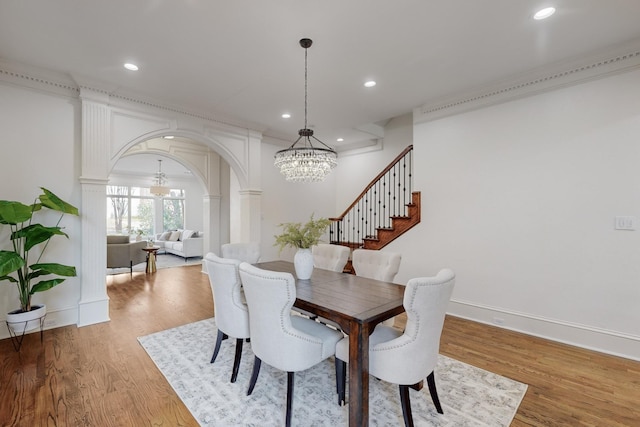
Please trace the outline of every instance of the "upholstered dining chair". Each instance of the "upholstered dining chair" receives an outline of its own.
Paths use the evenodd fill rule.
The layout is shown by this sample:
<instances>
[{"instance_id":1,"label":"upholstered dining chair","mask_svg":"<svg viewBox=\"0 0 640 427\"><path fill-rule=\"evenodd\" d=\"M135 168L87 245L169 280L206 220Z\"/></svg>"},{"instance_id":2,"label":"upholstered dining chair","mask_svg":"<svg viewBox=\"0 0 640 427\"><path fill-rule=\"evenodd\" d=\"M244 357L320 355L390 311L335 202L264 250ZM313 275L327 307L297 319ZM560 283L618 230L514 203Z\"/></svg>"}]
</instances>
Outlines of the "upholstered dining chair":
<instances>
[{"instance_id":1,"label":"upholstered dining chair","mask_svg":"<svg viewBox=\"0 0 640 427\"><path fill-rule=\"evenodd\" d=\"M320 243L312 247L312 251L314 266L313 267L338 272L342 272L349 258L350 250L348 247L340 245L328 244L324 244Z\"/></svg>"},{"instance_id":2,"label":"upholstered dining chair","mask_svg":"<svg viewBox=\"0 0 640 427\"><path fill-rule=\"evenodd\" d=\"M290 314L296 298L295 280L292 274L284 272L276 272L260 269L247 263L242 263L239 268L249 312L250 327L252 332L251 344L255 355L254 364L247 395L251 395L256 384L262 361L273 367L287 372L287 390L285 424L290 427L294 387L294 373L308 369L335 354L335 345L343 337L342 333L307 318Z\"/></svg>"},{"instance_id":3,"label":"upholstered dining chair","mask_svg":"<svg viewBox=\"0 0 640 427\"><path fill-rule=\"evenodd\" d=\"M410 403L409 388L414 388L426 377L431 397L438 414L443 412L437 393L434 373L439 351L439 344L446 311L455 282L455 275L450 269L443 269L434 277L413 278L407 283L404 295L403 303L407 316L407 323L404 332L381 324L376 327L369 340L369 373L376 378L399 385L400 396L405 426L412 427L413 423ZM346 363L349 357L349 341L347 337L336 345L336 372L339 404L345 403Z\"/></svg>"},{"instance_id":4,"label":"upholstered dining chair","mask_svg":"<svg viewBox=\"0 0 640 427\"><path fill-rule=\"evenodd\" d=\"M401 260L401 254L387 251L360 249L355 249L352 254L352 265L355 271L355 274L359 276L382 281L392 282L398 272ZM385 320L383 324L389 326L393 326L395 322L395 318Z\"/></svg>"},{"instance_id":5,"label":"upholstered dining chair","mask_svg":"<svg viewBox=\"0 0 640 427\"><path fill-rule=\"evenodd\" d=\"M247 243L231 243L223 244L221 248L222 257L225 258L236 259L250 264L254 264L258 262L261 255L260 246L258 242L249 242Z\"/></svg>"},{"instance_id":6,"label":"upholstered dining chair","mask_svg":"<svg viewBox=\"0 0 640 427\"><path fill-rule=\"evenodd\" d=\"M352 264L356 275L381 281L392 282L399 269L401 258L401 254L387 251L360 249L355 249L352 254Z\"/></svg>"},{"instance_id":7,"label":"upholstered dining chair","mask_svg":"<svg viewBox=\"0 0 640 427\"><path fill-rule=\"evenodd\" d=\"M237 378L244 340L250 337L248 306L243 302L241 292L241 283L238 268L242 261L237 260L220 258L209 252L204 258L213 295L215 319L218 330L214 351L210 363L215 363L222 341L230 336L236 338L234 363L230 382L234 383Z\"/></svg>"}]
</instances>

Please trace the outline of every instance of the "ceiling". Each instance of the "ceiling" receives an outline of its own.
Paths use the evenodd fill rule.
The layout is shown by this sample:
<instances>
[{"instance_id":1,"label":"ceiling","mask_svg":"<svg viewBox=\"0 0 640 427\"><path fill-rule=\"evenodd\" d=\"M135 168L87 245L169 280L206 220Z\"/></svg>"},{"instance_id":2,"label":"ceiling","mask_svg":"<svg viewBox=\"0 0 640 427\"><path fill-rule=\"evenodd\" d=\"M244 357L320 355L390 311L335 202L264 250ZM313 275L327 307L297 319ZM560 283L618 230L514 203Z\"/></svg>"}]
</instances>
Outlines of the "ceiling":
<instances>
[{"instance_id":1,"label":"ceiling","mask_svg":"<svg viewBox=\"0 0 640 427\"><path fill-rule=\"evenodd\" d=\"M304 126L304 51L297 41L306 36L315 42L308 52L308 122L322 141L339 149L375 137L375 126L423 105L458 96L526 74L540 73L560 62L584 57L640 39L640 1L626 0L347 0L222 1L218 0L58 0L0 1L0 61L41 68L66 75L76 82L89 82L114 94L172 105L216 119L261 131L267 139L284 144L294 142L298 130ZM541 6L555 5L557 13L545 21L533 21L532 16ZM139 65L138 72L123 69L125 61ZM372 78L378 84L368 90L362 84ZM286 111L293 116L287 120L280 116Z\"/></svg>"}]
</instances>

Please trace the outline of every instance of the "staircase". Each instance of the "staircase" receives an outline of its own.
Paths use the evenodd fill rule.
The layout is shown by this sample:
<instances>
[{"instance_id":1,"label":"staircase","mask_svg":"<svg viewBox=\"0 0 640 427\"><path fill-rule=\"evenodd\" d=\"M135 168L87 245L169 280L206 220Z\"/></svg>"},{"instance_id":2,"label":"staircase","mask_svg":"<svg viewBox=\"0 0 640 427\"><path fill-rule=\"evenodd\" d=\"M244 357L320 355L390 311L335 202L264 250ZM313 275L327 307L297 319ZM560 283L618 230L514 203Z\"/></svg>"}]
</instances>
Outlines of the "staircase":
<instances>
[{"instance_id":1,"label":"staircase","mask_svg":"<svg viewBox=\"0 0 640 427\"><path fill-rule=\"evenodd\" d=\"M412 153L413 147L411 144L401 153L381 172L371 182L341 216L329 219L333 222L330 227L330 243L347 246L353 249L361 248L377 250L382 248L406 232L420 222L420 192L412 192Z\"/></svg>"}]
</instances>

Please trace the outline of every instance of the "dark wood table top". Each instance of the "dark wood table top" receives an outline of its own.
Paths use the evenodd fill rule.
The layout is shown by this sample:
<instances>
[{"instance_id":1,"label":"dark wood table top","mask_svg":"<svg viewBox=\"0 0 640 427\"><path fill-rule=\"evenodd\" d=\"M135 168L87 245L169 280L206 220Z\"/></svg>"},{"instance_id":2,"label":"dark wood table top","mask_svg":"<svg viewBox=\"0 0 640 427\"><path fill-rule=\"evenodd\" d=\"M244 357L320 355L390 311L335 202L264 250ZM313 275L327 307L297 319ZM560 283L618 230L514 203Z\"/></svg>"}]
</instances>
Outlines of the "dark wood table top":
<instances>
[{"instance_id":1,"label":"dark wood table top","mask_svg":"<svg viewBox=\"0 0 640 427\"><path fill-rule=\"evenodd\" d=\"M315 268L309 280L296 280L296 287L297 299L294 305L307 311L337 322L349 333L348 322L353 321L363 324L367 324L371 327L380 322L403 312L403 299L405 287L401 285L365 278L349 274ZM255 264L257 267L272 271L289 272L296 276L293 263L285 261L273 261Z\"/></svg>"}]
</instances>

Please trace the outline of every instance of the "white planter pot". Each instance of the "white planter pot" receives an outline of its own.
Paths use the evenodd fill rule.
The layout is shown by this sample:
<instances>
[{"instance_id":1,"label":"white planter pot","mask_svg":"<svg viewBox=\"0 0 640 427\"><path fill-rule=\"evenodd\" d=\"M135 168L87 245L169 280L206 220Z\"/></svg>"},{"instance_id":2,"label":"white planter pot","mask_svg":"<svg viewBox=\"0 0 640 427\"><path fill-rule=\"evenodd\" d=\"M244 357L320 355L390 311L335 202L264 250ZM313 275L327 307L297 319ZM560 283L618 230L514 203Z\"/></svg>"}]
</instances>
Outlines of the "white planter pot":
<instances>
[{"instance_id":1,"label":"white planter pot","mask_svg":"<svg viewBox=\"0 0 640 427\"><path fill-rule=\"evenodd\" d=\"M313 272L314 265L313 264L313 257L311 249L305 249L299 248L294 257L294 265L296 273L297 278L301 280L309 280Z\"/></svg>"},{"instance_id":2,"label":"white planter pot","mask_svg":"<svg viewBox=\"0 0 640 427\"><path fill-rule=\"evenodd\" d=\"M15 310L7 314L7 322L9 326L15 334L22 335L23 333L40 327L40 321L46 314L46 305L41 305L33 306L31 311L27 312L20 312L20 310Z\"/></svg>"}]
</instances>

